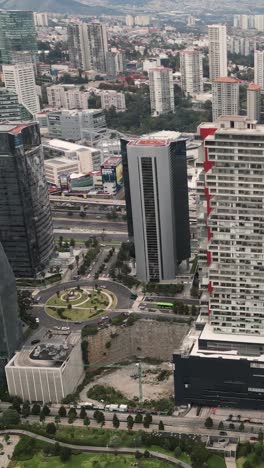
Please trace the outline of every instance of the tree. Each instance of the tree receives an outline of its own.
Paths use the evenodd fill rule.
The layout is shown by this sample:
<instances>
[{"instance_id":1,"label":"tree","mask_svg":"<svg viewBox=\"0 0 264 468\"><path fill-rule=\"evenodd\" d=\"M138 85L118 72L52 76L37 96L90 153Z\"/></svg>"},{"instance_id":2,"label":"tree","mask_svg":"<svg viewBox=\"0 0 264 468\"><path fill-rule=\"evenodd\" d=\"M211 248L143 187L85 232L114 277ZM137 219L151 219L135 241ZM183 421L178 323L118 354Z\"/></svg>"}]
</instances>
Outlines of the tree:
<instances>
[{"instance_id":1,"label":"tree","mask_svg":"<svg viewBox=\"0 0 264 468\"><path fill-rule=\"evenodd\" d=\"M229 424L229 429L231 430L235 430L235 425L232 423Z\"/></svg>"},{"instance_id":2,"label":"tree","mask_svg":"<svg viewBox=\"0 0 264 468\"><path fill-rule=\"evenodd\" d=\"M56 291L56 294L59 299L60 296L60 291Z\"/></svg>"},{"instance_id":3,"label":"tree","mask_svg":"<svg viewBox=\"0 0 264 468\"><path fill-rule=\"evenodd\" d=\"M45 416L48 416L50 413L50 409L46 404L44 405L42 410Z\"/></svg>"},{"instance_id":4,"label":"tree","mask_svg":"<svg viewBox=\"0 0 264 468\"><path fill-rule=\"evenodd\" d=\"M90 424L90 419L86 416L83 420L83 424L86 426L89 426Z\"/></svg>"},{"instance_id":5,"label":"tree","mask_svg":"<svg viewBox=\"0 0 264 468\"><path fill-rule=\"evenodd\" d=\"M254 467L250 461L248 460L246 460L243 464L243 468L254 468Z\"/></svg>"},{"instance_id":6,"label":"tree","mask_svg":"<svg viewBox=\"0 0 264 468\"><path fill-rule=\"evenodd\" d=\"M149 426L152 422L152 415L149 413L148 413L144 416L143 423L143 424L145 428L149 428Z\"/></svg>"},{"instance_id":7,"label":"tree","mask_svg":"<svg viewBox=\"0 0 264 468\"><path fill-rule=\"evenodd\" d=\"M240 432L244 431L245 427L243 422L241 422L239 426L239 431L242 431Z\"/></svg>"},{"instance_id":8,"label":"tree","mask_svg":"<svg viewBox=\"0 0 264 468\"><path fill-rule=\"evenodd\" d=\"M219 430L223 430L224 429L224 425L222 421L220 421L218 427Z\"/></svg>"},{"instance_id":9,"label":"tree","mask_svg":"<svg viewBox=\"0 0 264 468\"><path fill-rule=\"evenodd\" d=\"M160 421L159 424L159 430L162 431L164 430L164 426L163 421Z\"/></svg>"},{"instance_id":10,"label":"tree","mask_svg":"<svg viewBox=\"0 0 264 468\"><path fill-rule=\"evenodd\" d=\"M61 417L66 417L67 413L66 408L63 406L61 406L58 411L58 415Z\"/></svg>"},{"instance_id":11,"label":"tree","mask_svg":"<svg viewBox=\"0 0 264 468\"><path fill-rule=\"evenodd\" d=\"M114 435L110 438L109 443L109 447L116 448L120 447L121 445L121 440L119 436L115 435Z\"/></svg>"},{"instance_id":12,"label":"tree","mask_svg":"<svg viewBox=\"0 0 264 468\"><path fill-rule=\"evenodd\" d=\"M39 404L35 403L36 404L33 404L31 412L32 415L39 415L41 410L41 408Z\"/></svg>"},{"instance_id":13,"label":"tree","mask_svg":"<svg viewBox=\"0 0 264 468\"><path fill-rule=\"evenodd\" d=\"M77 412L75 408L70 408L68 412L68 416L71 417L73 417L75 419L77 416Z\"/></svg>"},{"instance_id":14,"label":"tree","mask_svg":"<svg viewBox=\"0 0 264 468\"><path fill-rule=\"evenodd\" d=\"M30 405L28 401L24 402L24 403L22 407L22 412L21 410L22 417L27 418L30 414Z\"/></svg>"},{"instance_id":15,"label":"tree","mask_svg":"<svg viewBox=\"0 0 264 468\"><path fill-rule=\"evenodd\" d=\"M40 413L39 419L40 417L40 422L44 422L45 420L45 414L43 410L43 408Z\"/></svg>"},{"instance_id":16,"label":"tree","mask_svg":"<svg viewBox=\"0 0 264 468\"><path fill-rule=\"evenodd\" d=\"M80 413L80 418L83 419L87 416L87 414L84 407L82 407Z\"/></svg>"},{"instance_id":17,"label":"tree","mask_svg":"<svg viewBox=\"0 0 264 468\"><path fill-rule=\"evenodd\" d=\"M2 418L3 421L5 426L14 425L15 425L19 424L20 420L20 416L17 410L12 408L10 408L3 411Z\"/></svg>"},{"instance_id":18,"label":"tree","mask_svg":"<svg viewBox=\"0 0 264 468\"><path fill-rule=\"evenodd\" d=\"M72 271L74 267L73 263L72 265L71 263L68 267L69 270Z\"/></svg>"},{"instance_id":19,"label":"tree","mask_svg":"<svg viewBox=\"0 0 264 468\"><path fill-rule=\"evenodd\" d=\"M61 447L60 454L60 458L63 463L64 463L70 460L70 459L72 455L72 450L70 448L66 447Z\"/></svg>"},{"instance_id":20,"label":"tree","mask_svg":"<svg viewBox=\"0 0 264 468\"><path fill-rule=\"evenodd\" d=\"M258 441L262 443L263 443L263 432L260 430L258 434Z\"/></svg>"},{"instance_id":21,"label":"tree","mask_svg":"<svg viewBox=\"0 0 264 468\"><path fill-rule=\"evenodd\" d=\"M73 247L75 246L75 241L72 237L70 240L70 246Z\"/></svg>"},{"instance_id":22,"label":"tree","mask_svg":"<svg viewBox=\"0 0 264 468\"><path fill-rule=\"evenodd\" d=\"M82 218L86 217L86 213L83 211L80 212L80 217Z\"/></svg>"},{"instance_id":23,"label":"tree","mask_svg":"<svg viewBox=\"0 0 264 468\"><path fill-rule=\"evenodd\" d=\"M138 424L142 423L143 418L142 414L138 413L137 413L135 417L135 423L140 423Z\"/></svg>"},{"instance_id":24,"label":"tree","mask_svg":"<svg viewBox=\"0 0 264 468\"><path fill-rule=\"evenodd\" d=\"M104 413L98 410L97 409L94 413L94 418L98 424L101 424L103 426L105 423L105 418Z\"/></svg>"},{"instance_id":25,"label":"tree","mask_svg":"<svg viewBox=\"0 0 264 468\"><path fill-rule=\"evenodd\" d=\"M19 397L14 397L12 401L12 408L17 410L18 413L22 412L21 411L21 407L22 399Z\"/></svg>"},{"instance_id":26,"label":"tree","mask_svg":"<svg viewBox=\"0 0 264 468\"><path fill-rule=\"evenodd\" d=\"M211 417L208 417L205 421L205 426L208 430L209 429L213 428L213 421Z\"/></svg>"},{"instance_id":27,"label":"tree","mask_svg":"<svg viewBox=\"0 0 264 468\"><path fill-rule=\"evenodd\" d=\"M52 423L48 423L46 427L46 432L49 434L54 435L56 432L56 426L55 424L51 422Z\"/></svg>"},{"instance_id":28,"label":"tree","mask_svg":"<svg viewBox=\"0 0 264 468\"><path fill-rule=\"evenodd\" d=\"M132 430L134 423L133 417L130 415L127 417L127 426L129 430Z\"/></svg>"},{"instance_id":29,"label":"tree","mask_svg":"<svg viewBox=\"0 0 264 468\"><path fill-rule=\"evenodd\" d=\"M114 412L113 419L113 427L117 429L120 425L120 423L119 419L115 413Z\"/></svg>"},{"instance_id":30,"label":"tree","mask_svg":"<svg viewBox=\"0 0 264 468\"><path fill-rule=\"evenodd\" d=\"M150 454L148 450L145 450L144 453L144 458L149 458L150 456Z\"/></svg>"},{"instance_id":31,"label":"tree","mask_svg":"<svg viewBox=\"0 0 264 468\"><path fill-rule=\"evenodd\" d=\"M182 451L180 447L181 446L177 446L175 449L174 453L176 458L180 457L182 453Z\"/></svg>"},{"instance_id":32,"label":"tree","mask_svg":"<svg viewBox=\"0 0 264 468\"><path fill-rule=\"evenodd\" d=\"M76 264L78 268L79 263L79 259L80 259L79 255L76 255L75 258Z\"/></svg>"}]
</instances>

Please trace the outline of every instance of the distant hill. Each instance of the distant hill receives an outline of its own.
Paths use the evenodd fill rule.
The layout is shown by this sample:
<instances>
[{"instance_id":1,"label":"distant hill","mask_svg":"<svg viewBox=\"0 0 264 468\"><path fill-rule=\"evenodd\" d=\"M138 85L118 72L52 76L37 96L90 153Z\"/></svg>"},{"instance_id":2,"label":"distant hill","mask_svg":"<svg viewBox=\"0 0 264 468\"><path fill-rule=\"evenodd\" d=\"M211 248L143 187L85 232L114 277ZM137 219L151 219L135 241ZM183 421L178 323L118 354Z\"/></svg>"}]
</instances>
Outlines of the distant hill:
<instances>
[{"instance_id":1,"label":"distant hill","mask_svg":"<svg viewBox=\"0 0 264 468\"><path fill-rule=\"evenodd\" d=\"M89 5L85 5L77 0L12 0L0 0L0 9L8 9L31 10L37 12L49 12L71 14L79 14L88 15L88 16L105 14L107 15L116 14L115 11L110 8L95 5L96 2L91 2L93 6Z\"/></svg>"}]
</instances>

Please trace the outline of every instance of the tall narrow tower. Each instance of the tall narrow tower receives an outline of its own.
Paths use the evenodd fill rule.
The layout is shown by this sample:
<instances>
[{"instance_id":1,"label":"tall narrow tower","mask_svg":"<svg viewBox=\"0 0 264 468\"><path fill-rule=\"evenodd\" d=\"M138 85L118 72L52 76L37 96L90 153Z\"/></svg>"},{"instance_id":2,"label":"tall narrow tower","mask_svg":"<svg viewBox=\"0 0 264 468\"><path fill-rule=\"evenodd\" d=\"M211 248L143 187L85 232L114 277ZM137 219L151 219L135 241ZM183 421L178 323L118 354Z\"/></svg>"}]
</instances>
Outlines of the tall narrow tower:
<instances>
[{"instance_id":1,"label":"tall narrow tower","mask_svg":"<svg viewBox=\"0 0 264 468\"><path fill-rule=\"evenodd\" d=\"M208 26L209 53L209 70L210 80L212 81L220 77L227 77L228 74L227 69L227 43L226 26L224 25L217 24Z\"/></svg>"},{"instance_id":2,"label":"tall narrow tower","mask_svg":"<svg viewBox=\"0 0 264 468\"><path fill-rule=\"evenodd\" d=\"M149 69L149 79L150 93L151 111L154 117L159 115L175 111L174 96L173 78L172 73L172 69L164 67L158 67Z\"/></svg>"},{"instance_id":3,"label":"tall narrow tower","mask_svg":"<svg viewBox=\"0 0 264 468\"><path fill-rule=\"evenodd\" d=\"M202 56L200 50L185 50L180 53L180 67L181 75L182 89L187 93L193 94L194 93L198 93L203 91L203 73Z\"/></svg>"},{"instance_id":4,"label":"tall narrow tower","mask_svg":"<svg viewBox=\"0 0 264 468\"><path fill-rule=\"evenodd\" d=\"M259 121L261 113L261 85L252 84L248 86L247 91L247 115L250 120L254 120Z\"/></svg>"},{"instance_id":5,"label":"tall narrow tower","mask_svg":"<svg viewBox=\"0 0 264 468\"><path fill-rule=\"evenodd\" d=\"M224 78L219 78L213 81L212 86L212 105L213 121L215 121L218 117L223 116L235 116L239 114L239 81L235 79L228 77L222 77Z\"/></svg>"}]
</instances>

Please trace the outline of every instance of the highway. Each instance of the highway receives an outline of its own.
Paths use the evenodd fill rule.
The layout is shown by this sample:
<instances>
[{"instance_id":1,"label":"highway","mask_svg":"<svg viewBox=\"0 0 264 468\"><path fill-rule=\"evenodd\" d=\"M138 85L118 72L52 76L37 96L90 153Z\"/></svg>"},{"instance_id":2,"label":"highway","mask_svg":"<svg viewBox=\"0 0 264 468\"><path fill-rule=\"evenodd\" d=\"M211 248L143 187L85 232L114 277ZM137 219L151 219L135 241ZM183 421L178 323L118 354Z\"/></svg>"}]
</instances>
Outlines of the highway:
<instances>
[{"instance_id":1,"label":"highway","mask_svg":"<svg viewBox=\"0 0 264 468\"><path fill-rule=\"evenodd\" d=\"M104 228L108 231L120 232L127 234L127 227L126 223L121 222L117 222L109 220L84 219L80 218L79 219L65 218L59 218L55 217L57 218L53 218L53 225L55 229L64 228L70 228L75 227L73 228L79 227L77 228L86 229L88 233L90 229L91 230L97 230L101 232Z\"/></svg>"},{"instance_id":2,"label":"highway","mask_svg":"<svg viewBox=\"0 0 264 468\"><path fill-rule=\"evenodd\" d=\"M99 229L92 229L72 227L73 228L66 228L60 227L62 228L54 228L54 235L56 239L62 236L68 239L73 238L76 240L82 240L84 241L88 239L93 236L100 238L103 243L114 241L117 242L124 242L128 241L128 234L122 233L115 231L106 231L102 232L102 229L98 230Z\"/></svg>"},{"instance_id":3,"label":"highway","mask_svg":"<svg viewBox=\"0 0 264 468\"><path fill-rule=\"evenodd\" d=\"M59 203L57 202L64 203L78 204L95 205L116 206L125 206L125 200L102 199L88 198L85 199L80 197L68 196L67 197L61 196L51 195L50 193L50 199L51 203Z\"/></svg>"}]
</instances>

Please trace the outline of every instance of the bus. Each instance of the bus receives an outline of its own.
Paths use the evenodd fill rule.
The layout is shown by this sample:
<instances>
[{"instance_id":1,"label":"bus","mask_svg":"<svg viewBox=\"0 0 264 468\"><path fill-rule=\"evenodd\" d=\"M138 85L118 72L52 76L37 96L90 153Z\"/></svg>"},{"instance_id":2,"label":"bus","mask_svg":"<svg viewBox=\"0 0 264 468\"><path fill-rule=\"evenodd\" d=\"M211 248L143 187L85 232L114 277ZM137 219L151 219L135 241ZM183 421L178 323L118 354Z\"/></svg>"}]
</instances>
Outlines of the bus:
<instances>
[{"instance_id":1,"label":"bus","mask_svg":"<svg viewBox=\"0 0 264 468\"><path fill-rule=\"evenodd\" d=\"M153 304L159 308L173 308L173 303L165 302L158 302Z\"/></svg>"}]
</instances>

